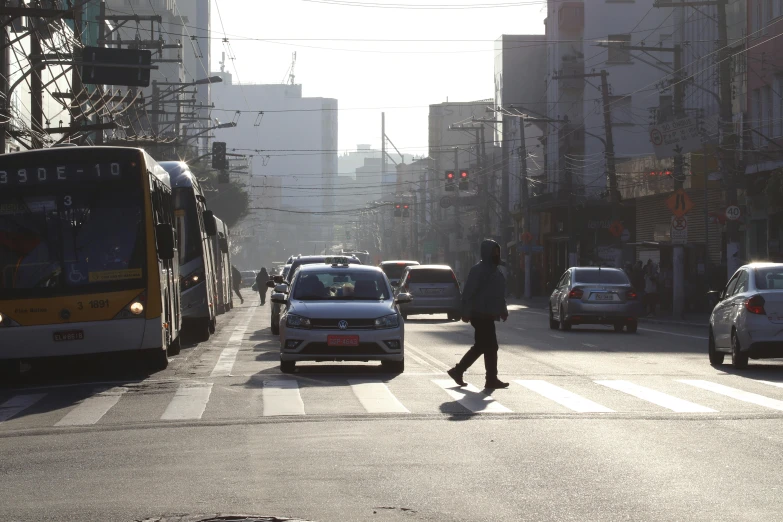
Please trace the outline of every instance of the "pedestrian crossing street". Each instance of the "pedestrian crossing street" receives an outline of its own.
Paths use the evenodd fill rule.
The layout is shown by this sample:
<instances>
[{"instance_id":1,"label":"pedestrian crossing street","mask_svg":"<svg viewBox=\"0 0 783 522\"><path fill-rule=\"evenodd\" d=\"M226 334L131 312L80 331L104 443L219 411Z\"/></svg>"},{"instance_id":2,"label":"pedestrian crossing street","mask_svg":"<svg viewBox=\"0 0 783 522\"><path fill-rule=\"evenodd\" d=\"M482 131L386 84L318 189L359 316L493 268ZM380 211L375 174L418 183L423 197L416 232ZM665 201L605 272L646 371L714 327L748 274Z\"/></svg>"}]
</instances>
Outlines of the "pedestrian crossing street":
<instances>
[{"instance_id":1,"label":"pedestrian crossing street","mask_svg":"<svg viewBox=\"0 0 783 522\"><path fill-rule=\"evenodd\" d=\"M310 415L401 415L420 414L446 415L579 414L775 414L783 411L783 383L732 376L716 376L710 379L677 378L648 376L636 380L563 377L547 379L513 379L508 390L480 390L481 381L476 379L466 387L457 387L444 373L389 378L313 374L304 376L258 375L248 379L231 379L215 382L166 380L67 386L36 390L0 391L0 431L18 429L211 420L248 420L265 417L298 417Z\"/></svg>"}]
</instances>

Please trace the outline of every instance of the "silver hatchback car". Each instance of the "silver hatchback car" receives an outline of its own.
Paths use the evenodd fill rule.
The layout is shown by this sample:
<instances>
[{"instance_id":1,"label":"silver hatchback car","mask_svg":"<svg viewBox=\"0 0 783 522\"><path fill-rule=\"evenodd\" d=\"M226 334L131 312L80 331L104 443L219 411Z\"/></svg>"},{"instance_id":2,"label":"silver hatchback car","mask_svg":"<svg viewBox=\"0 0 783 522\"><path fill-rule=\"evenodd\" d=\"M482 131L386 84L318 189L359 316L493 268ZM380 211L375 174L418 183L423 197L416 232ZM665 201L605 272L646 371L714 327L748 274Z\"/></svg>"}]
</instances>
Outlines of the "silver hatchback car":
<instances>
[{"instance_id":1,"label":"silver hatchback car","mask_svg":"<svg viewBox=\"0 0 783 522\"><path fill-rule=\"evenodd\" d=\"M446 265L416 265L405 267L399 281L396 293L409 293L414 299L410 302L399 306L402 317L406 319L409 315L447 313L450 321L459 320L461 313L461 291L456 276L450 267Z\"/></svg>"},{"instance_id":2,"label":"silver hatchback car","mask_svg":"<svg viewBox=\"0 0 783 522\"><path fill-rule=\"evenodd\" d=\"M637 332L638 318L642 311L642 305L638 295L632 286L626 274L621 269L597 267L575 267L567 270L557 284L549 299L549 324L551 329L570 330L572 325L587 324L613 325L616 332L626 328L629 333Z\"/></svg>"}]
</instances>

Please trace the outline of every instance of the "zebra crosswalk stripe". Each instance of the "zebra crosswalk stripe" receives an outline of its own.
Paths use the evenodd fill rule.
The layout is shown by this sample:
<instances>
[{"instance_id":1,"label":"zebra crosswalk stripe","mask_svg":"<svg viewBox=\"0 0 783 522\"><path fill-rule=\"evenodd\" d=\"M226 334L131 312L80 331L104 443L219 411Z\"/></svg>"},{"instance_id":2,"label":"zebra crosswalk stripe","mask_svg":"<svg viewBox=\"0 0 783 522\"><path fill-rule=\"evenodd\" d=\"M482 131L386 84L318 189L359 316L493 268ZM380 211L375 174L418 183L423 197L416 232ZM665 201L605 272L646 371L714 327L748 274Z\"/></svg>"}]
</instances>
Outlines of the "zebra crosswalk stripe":
<instances>
[{"instance_id":1,"label":"zebra crosswalk stripe","mask_svg":"<svg viewBox=\"0 0 783 522\"><path fill-rule=\"evenodd\" d=\"M161 417L161 420L189 420L200 419L204 412L212 391L212 383L204 384L184 384L179 386L174 396Z\"/></svg>"},{"instance_id":2,"label":"zebra crosswalk stripe","mask_svg":"<svg viewBox=\"0 0 783 522\"><path fill-rule=\"evenodd\" d=\"M515 380L514 382L555 402L571 410L582 413L609 413L615 411L611 409L543 380Z\"/></svg>"},{"instance_id":3,"label":"zebra crosswalk stripe","mask_svg":"<svg viewBox=\"0 0 783 522\"><path fill-rule=\"evenodd\" d=\"M89 425L97 423L120 399L127 390L125 387L113 387L115 388L105 389L90 397L82 401L59 421L54 426L66 426Z\"/></svg>"},{"instance_id":4,"label":"zebra crosswalk stripe","mask_svg":"<svg viewBox=\"0 0 783 522\"><path fill-rule=\"evenodd\" d=\"M716 410L685 400L648 388L623 380L600 380L595 382L600 385L608 387L628 394L643 400L679 413L714 413Z\"/></svg>"},{"instance_id":5,"label":"zebra crosswalk stripe","mask_svg":"<svg viewBox=\"0 0 783 522\"><path fill-rule=\"evenodd\" d=\"M491 396L484 393L472 384L466 386L460 387L454 383L451 379L434 379L432 381L443 389L462 406L471 412L476 413L512 413L512 411L496 401Z\"/></svg>"},{"instance_id":6,"label":"zebra crosswalk stripe","mask_svg":"<svg viewBox=\"0 0 783 522\"><path fill-rule=\"evenodd\" d=\"M680 382L706 390L738 400L758 405L772 409L783 411L783 401L778 400L716 383L702 380L678 380Z\"/></svg>"},{"instance_id":7,"label":"zebra crosswalk stripe","mask_svg":"<svg viewBox=\"0 0 783 522\"><path fill-rule=\"evenodd\" d=\"M263 405L263 416L305 415L304 406L297 381L293 379L265 379L263 382L262 397Z\"/></svg>"},{"instance_id":8,"label":"zebra crosswalk stripe","mask_svg":"<svg viewBox=\"0 0 783 522\"><path fill-rule=\"evenodd\" d=\"M353 392L364 408L369 413L410 413L408 409L393 395L385 383L377 381L348 380Z\"/></svg>"},{"instance_id":9,"label":"zebra crosswalk stripe","mask_svg":"<svg viewBox=\"0 0 783 522\"><path fill-rule=\"evenodd\" d=\"M41 400L46 394L23 394L19 395L15 395L0 405L0 422L3 422L13 417Z\"/></svg>"}]
</instances>

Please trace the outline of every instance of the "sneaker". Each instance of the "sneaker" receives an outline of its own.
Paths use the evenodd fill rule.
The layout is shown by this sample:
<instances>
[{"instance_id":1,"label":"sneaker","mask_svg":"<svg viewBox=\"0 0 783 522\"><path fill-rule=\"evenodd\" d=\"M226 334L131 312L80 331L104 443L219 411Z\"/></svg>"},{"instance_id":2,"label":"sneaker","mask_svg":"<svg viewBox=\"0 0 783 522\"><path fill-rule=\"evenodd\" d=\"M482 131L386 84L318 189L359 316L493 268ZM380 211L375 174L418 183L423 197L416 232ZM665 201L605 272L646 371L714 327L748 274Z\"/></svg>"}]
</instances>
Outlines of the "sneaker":
<instances>
[{"instance_id":1,"label":"sneaker","mask_svg":"<svg viewBox=\"0 0 783 522\"><path fill-rule=\"evenodd\" d=\"M459 372L456 367L447 371L447 374L460 386L466 386L467 384L463 379L463 372Z\"/></svg>"},{"instance_id":2,"label":"sneaker","mask_svg":"<svg viewBox=\"0 0 783 522\"><path fill-rule=\"evenodd\" d=\"M485 384L485 389L503 389L509 387L509 383L501 381L496 378L492 379L488 379Z\"/></svg>"}]
</instances>

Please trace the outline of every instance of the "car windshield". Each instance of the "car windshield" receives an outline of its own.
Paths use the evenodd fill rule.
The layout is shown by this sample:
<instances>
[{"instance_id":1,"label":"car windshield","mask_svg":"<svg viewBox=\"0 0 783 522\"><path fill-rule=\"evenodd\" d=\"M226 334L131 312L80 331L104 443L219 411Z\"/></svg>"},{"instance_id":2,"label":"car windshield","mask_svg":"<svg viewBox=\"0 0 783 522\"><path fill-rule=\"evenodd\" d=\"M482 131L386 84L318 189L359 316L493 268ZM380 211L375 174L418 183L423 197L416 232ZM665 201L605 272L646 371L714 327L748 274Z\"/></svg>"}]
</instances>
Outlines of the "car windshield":
<instances>
[{"instance_id":1,"label":"car windshield","mask_svg":"<svg viewBox=\"0 0 783 522\"><path fill-rule=\"evenodd\" d=\"M456 280L452 271L448 269L435 269L424 268L422 269L410 270L409 283L454 283Z\"/></svg>"},{"instance_id":2,"label":"car windshield","mask_svg":"<svg viewBox=\"0 0 783 522\"><path fill-rule=\"evenodd\" d=\"M325 269L321 271L312 270L305 273L300 273L293 285L293 299L306 301L315 300L381 300L390 299L391 293L381 272L368 271L336 270Z\"/></svg>"},{"instance_id":3,"label":"car windshield","mask_svg":"<svg viewBox=\"0 0 783 522\"><path fill-rule=\"evenodd\" d=\"M624 272L614 269L592 270L594 269L576 269L574 279L576 283L593 284L616 284L620 285L625 284L629 284L628 278Z\"/></svg>"},{"instance_id":4,"label":"car windshield","mask_svg":"<svg viewBox=\"0 0 783 522\"><path fill-rule=\"evenodd\" d=\"M390 264L382 265L381 269L387 276L391 280L399 280L403 272L407 265L403 263L398 264Z\"/></svg>"},{"instance_id":5,"label":"car windshield","mask_svg":"<svg viewBox=\"0 0 783 522\"><path fill-rule=\"evenodd\" d=\"M775 290L779 289L783 290L783 265L770 267L758 268L754 269L755 279L755 285L758 290Z\"/></svg>"}]
</instances>

